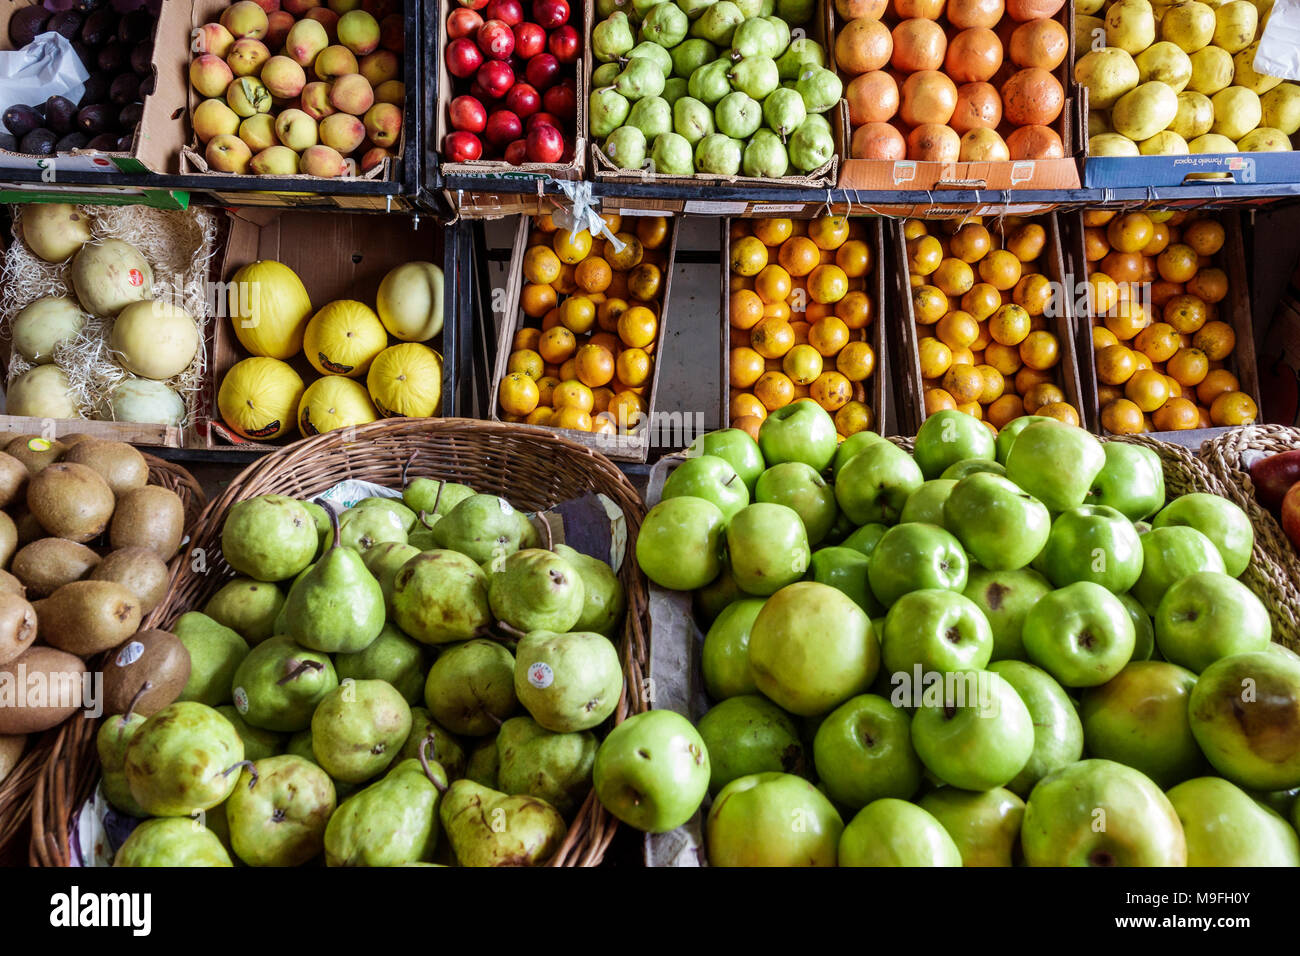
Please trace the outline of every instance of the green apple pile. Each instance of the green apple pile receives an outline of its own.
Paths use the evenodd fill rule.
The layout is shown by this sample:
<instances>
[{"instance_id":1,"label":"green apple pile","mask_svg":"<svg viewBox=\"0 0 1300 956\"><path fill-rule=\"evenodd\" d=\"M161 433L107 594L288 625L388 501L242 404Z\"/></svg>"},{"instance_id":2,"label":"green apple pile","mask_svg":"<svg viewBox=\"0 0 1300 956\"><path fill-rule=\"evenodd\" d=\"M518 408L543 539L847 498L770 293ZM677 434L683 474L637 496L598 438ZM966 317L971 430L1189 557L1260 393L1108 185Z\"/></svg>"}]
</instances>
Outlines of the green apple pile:
<instances>
[{"instance_id":1,"label":"green apple pile","mask_svg":"<svg viewBox=\"0 0 1300 956\"><path fill-rule=\"evenodd\" d=\"M636 546L640 566L658 586L690 592L703 629L702 674L713 706L695 726L672 712L651 712L676 748L647 746L632 784L602 786L598 757L596 791L611 813L649 832L678 827L698 809L683 795L713 795L704 824L711 865L1300 865L1294 788L1300 787L1300 657L1271 641L1271 620L1259 597L1237 580L1252 559L1253 528L1237 505L1211 494L1189 494L1167 501L1160 457L1143 445L1100 441L1081 429L1042 417L1021 417L996 434L960 411L941 411L925 420L911 454L877 435L860 432L838 445L833 419L813 402L797 402L769 414L756 442L738 428L714 432L696 442L645 519ZM703 759L681 759L685 742Z\"/></svg>"},{"instance_id":2,"label":"green apple pile","mask_svg":"<svg viewBox=\"0 0 1300 956\"><path fill-rule=\"evenodd\" d=\"M843 85L833 69L826 69L826 49L798 28L811 22L817 4L801 0L632 0L629 14L607 0L597 6L603 20L594 27L590 47L601 65L593 71L589 115L590 134L617 167L632 170L644 168L648 156L655 173L670 175L699 174L780 178L791 172L807 173L824 165L835 154L831 125L823 115L840 101Z\"/></svg>"},{"instance_id":3,"label":"green apple pile","mask_svg":"<svg viewBox=\"0 0 1300 956\"><path fill-rule=\"evenodd\" d=\"M546 547L531 520L503 499L459 484L416 478L397 497L366 497L337 516L317 504L272 494L232 505L222 530L221 551L236 574L198 611L182 615L173 630L190 655L189 678L173 703L140 713L133 705L105 720L97 737L106 798L121 812L144 819L117 852L116 866L288 865L374 866L440 862L467 866L538 865L554 856L591 789L598 729L616 709L623 690L622 662L610 638L622 625L625 591L607 563L563 545Z\"/></svg>"}]
</instances>

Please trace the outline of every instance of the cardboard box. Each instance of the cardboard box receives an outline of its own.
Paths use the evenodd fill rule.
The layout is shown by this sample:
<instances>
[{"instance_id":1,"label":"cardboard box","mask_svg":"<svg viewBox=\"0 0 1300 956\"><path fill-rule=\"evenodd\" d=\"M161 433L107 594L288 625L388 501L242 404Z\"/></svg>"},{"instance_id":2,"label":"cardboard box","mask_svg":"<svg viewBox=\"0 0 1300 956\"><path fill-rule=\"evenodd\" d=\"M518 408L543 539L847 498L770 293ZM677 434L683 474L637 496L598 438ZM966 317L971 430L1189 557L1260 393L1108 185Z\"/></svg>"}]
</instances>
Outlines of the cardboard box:
<instances>
[{"instance_id":1,"label":"cardboard box","mask_svg":"<svg viewBox=\"0 0 1300 956\"><path fill-rule=\"evenodd\" d=\"M892 267L895 279L893 294L899 315L905 360L902 378L904 397L903 402L909 434L915 434L926 417L919 353L919 340L913 307L906 246L901 224L894 223L890 240L893 253ZM1096 403L1089 403L1081 381L1081 356L1078 350L1073 295L1062 295L1058 315L1047 317L1048 327L1058 339L1061 356L1055 370L1055 377L1069 403L1079 412L1081 425L1089 427L1089 413ZM1075 276L1067 269L1062 232L1056 213L1049 213L1041 217L1033 217L1047 230L1047 242L1042 261L1048 278L1058 290L1074 290Z\"/></svg>"},{"instance_id":2,"label":"cardboard box","mask_svg":"<svg viewBox=\"0 0 1300 956\"><path fill-rule=\"evenodd\" d=\"M896 346L897 336L891 336L887 330L889 322L887 316L885 219L868 219L870 231L868 238L874 259L867 290L872 298L875 311L874 320L867 329L853 333L853 341L868 341L877 358L875 368L866 385L866 402L872 409L874 417L872 431L885 435L898 434L899 424L894 395L892 369L897 368L897 356L891 356L890 348ZM721 227L720 286L721 311L720 330L721 339L720 420L725 428L730 425L730 352L735 345L732 340L733 330L730 323L730 236L732 219L723 219ZM832 360L827 360L827 369L833 369Z\"/></svg>"},{"instance_id":3,"label":"cardboard box","mask_svg":"<svg viewBox=\"0 0 1300 956\"><path fill-rule=\"evenodd\" d=\"M1063 112L1051 126L1062 140L1064 159L969 163L869 160L851 158L852 129L846 100L839 105L844 148L838 188L852 190L983 189L1001 191L1059 189L1077 189L1081 186L1074 144L1079 142L1078 127L1081 117L1086 126L1086 109L1079 98L1071 95L1074 57L1074 12L1072 3L1066 3L1054 18L1064 26L1071 40L1067 56L1054 72L1065 94ZM834 37L841 23L831 3L827 11L830 35ZM898 21L892 17L886 22L891 28ZM852 78L841 75L846 87Z\"/></svg>"},{"instance_id":4,"label":"cardboard box","mask_svg":"<svg viewBox=\"0 0 1300 956\"><path fill-rule=\"evenodd\" d=\"M163 0L154 35L153 74L155 90L143 99L144 113L129 152L105 152L81 149L45 157L37 157L0 149L0 167L39 171L43 182L56 183L61 172L177 173L177 155L183 142L183 131L174 118L185 106L188 57L188 0ZM38 0L11 0L0 9L0 49L13 49L8 40L10 20L17 9L34 4ZM38 105L48 97L43 96L35 103L26 105Z\"/></svg>"},{"instance_id":5,"label":"cardboard box","mask_svg":"<svg viewBox=\"0 0 1300 956\"><path fill-rule=\"evenodd\" d=\"M411 216L378 216L319 211L244 209L228 213L229 231L216 282L227 283L240 267L263 258L280 261L301 278L315 310L336 299L357 299L373 309L379 284L391 269L409 261L429 261L444 266L442 231L427 223L418 231ZM212 339L209 348L212 383L208 411L214 427L207 429L207 445L260 453L302 438L296 425L274 442L248 442L227 429L216 410L216 396L226 372L239 360L249 357L235 336L224 297L220 298L211 318ZM321 376L301 353L289 361L308 386ZM443 407L454 405L453 382L444 365ZM442 354L444 332L427 344ZM446 324L452 324L454 310L447 311Z\"/></svg>"},{"instance_id":6,"label":"cardboard box","mask_svg":"<svg viewBox=\"0 0 1300 956\"><path fill-rule=\"evenodd\" d=\"M646 403L648 424L643 424L630 435L608 436L574 430L516 423L515 427L548 432L595 450L616 461L646 462L652 442L660 429L656 426L655 405L663 345L669 318L679 219L671 218L668 259L663 271L663 294L660 306L657 334L652 355L654 359ZM491 404L490 421L502 421L498 396L501 381L505 376L515 334L530 322L535 322L524 315L520 303L523 284L523 264L532 223L529 217L520 217L512 247L503 319L498 330L498 348L489 399Z\"/></svg>"}]
</instances>

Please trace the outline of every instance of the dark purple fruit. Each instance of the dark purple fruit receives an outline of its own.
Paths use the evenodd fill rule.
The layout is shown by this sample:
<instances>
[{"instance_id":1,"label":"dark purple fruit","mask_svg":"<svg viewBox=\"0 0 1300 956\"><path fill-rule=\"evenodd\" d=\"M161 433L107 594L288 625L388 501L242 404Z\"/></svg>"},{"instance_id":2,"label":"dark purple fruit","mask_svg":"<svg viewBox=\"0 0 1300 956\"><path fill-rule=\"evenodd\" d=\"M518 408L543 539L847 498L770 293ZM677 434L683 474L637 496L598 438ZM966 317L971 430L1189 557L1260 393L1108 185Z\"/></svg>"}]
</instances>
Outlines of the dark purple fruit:
<instances>
[{"instance_id":1,"label":"dark purple fruit","mask_svg":"<svg viewBox=\"0 0 1300 956\"><path fill-rule=\"evenodd\" d=\"M118 137L114 134L104 133L94 137L87 142L84 148L88 149L106 151L116 151Z\"/></svg>"},{"instance_id":2,"label":"dark purple fruit","mask_svg":"<svg viewBox=\"0 0 1300 956\"><path fill-rule=\"evenodd\" d=\"M129 104L123 107L119 114L118 119L119 124L123 129L132 130L136 127L143 117L143 104L138 102Z\"/></svg>"},{"instance_id":3,"label":"dark purple fruit","mask_svg":"<svg viewBox=\"0 0 1300 956\"><path fill-rule=\"evenodd\" d=\"M117 141L116 150L123 152L130 152L134 144L135 134L131 133L123 136Z\"/></svg>"},{"instance_id":4,"label":"dark purple fruit","mask_svg":"<svg viewBox=\"0 0 1300 956\"><path fill-rule=\"evenodd\" d=\"M116 18L112 10L106 6L95 10L88 15L82 27L80 36L83 42L92 47L101 47L115 36Z\"/></svg>"},{"instance_id":5,"label":"dark purple fruit","mask_svg":"<svg viewBox=\"0 0 1300 956\"><path fill-rule=\"evenodd\" d=\"M46 29L59 33L69 40L73 40L77 35L83 24L84 18L81 13L71 10L66 10L54 14L46 25Z\"/></svg>"},{"instance_id":6,"label":"dark purple fruit","mask_svg":"<svg viewBox=\"0 0 1300 956\"><path fill-rule=\"evenodd\" d=\"M129 45L152 39L156 19L146 10L140 9L131 12L122 17L118 24L117 37L120 42Z\"/></svg>"},{"instance_id":7,"label":"dark purple fruit","mask_svg":"<svg viewBox=\"0 0 1300 956\"><path fill-rule=\"evenodd\" d=\"M19 146L19 151L26 154L41 156L53 155L58 137L50 129L38 128L31 131L21 138Z\"/></svg>"},{"instance_id":8,"label":"dark purple fruit","mask_svg":"<svg viewBox=\"0 0 1300 956\"><path fill-rule=\"evenodd\" d=\"M128 67L129 62L128 49L114 39L99 50L96 59L98 69L108 74L115 75L123 71Z\"/></svg>"},{"instance_id":9,"label":"dark purple fruit","mask_svg":"<svg viewBox=\"0 0 1300 956\"><path fill-rule=\"evenodd\" d=\"M76 149L83 148L88 142L87 136L79 131L73 131L59 139L56 145L56 152L62 153Z\"/></svg>"},{"instance_id":10,"label":"dark purple fruit","mask_svg":"<svg viewBox=\"0 0 1300 956\"><path fill-rule=\"evenodd\" d=\"M51 96L44 105L45 125L59 135L65 135L73 131L77 106L66 98L61 96Z\"/></svg>"},{"instance_id":11,"label":"dark purple fruit","mask_svg":"<svg viewBox=\"0 0 1300 956\"><path fill-rule=\"evenodd\" d=\"M50 18L50 12L38 3L15 10L9 22L9 39L15 49L23 47L32 42L36 36L45 31L45 27Z\"/></svg>"},{"instance_id":12,"label":"dark purple fruit","mask_svg":"<svg viewBox=\"0 0 1300 956\"><path fill-rule=\"evenodd\" d=\"M92 137L104 132L108 129L112 118L109 105L104 104L94 104L83 108L77 113L76 124L78 129Z\"/></svg>"},{"instance_id":13,"label":"dark purple fruit","mask_svg":"<svg viewBox=\"0 0 1300 956\"><path fill-rule=\"evenodd\" d=\"M110 101L119 106L123 106L135 102L138 96L141 78L133 73L122 73L110 84Z\"/></svg>"},{"instance_id":14,"label":"dark purple fruit","mask_svg":"<svg viewBox=\"0 0 1300 956\"><path fill-rule=\"evenodd\" d=\"M139 90L139 95L142 99L153 93L156 83L156 78L153 74L142 78Z\"/></svg>"},{"instance_id":15,"label":"dark purple fruit","mask_svg":"<svg viewBox=\"0 0 1300 956\"><path fill-rule=\"evenodd\" d=\"M101 73L92 72L84 84L84 92L78 103L79 108L107 101L111 81L109 77Z\"/></svg>"},{"instance_id":16,"label":"dark purple fruit","mask_svg":"<svg viewBox=\"0 0 1300 956\"><path fill-rule=\"evenodd\" d=\"M18 143L17 139L7 132L0 132L0 149L12 152L18 152Z\"/></svg>"},{"instance_id":17,"label":"dark purple fruit","mask_svg":"<svg viewBox=\"0 0 1300 956\"><path fill-rule=\"evenodd\" d=\"M42 120L36 110L29 106L23 105L15 105L4 111L0 119L11 134L20 140L33 130L41 126Z\"/></svg>"},{"instance_id":18,"label":"dark purple fruit","mask_svg":"<svg viewBox=\"0 0 1300 956\"><path fill-rule=\"evenodd\" d=\"M154 45L150 40L132 47L129 59L132 70L136 73L142 75L147 75L151 73Z\"/></svg>"},{"instance_id":19,"label":"dark purple fruit","mask_svg":"<svg viewBox=\"0 0 1300 956\"><path fill-rule=\"evenodd\" d=\"M81 40L75 40L71 42L73 50L85 68L89 71L93 71L95 64L95 52Z\"/></svg>"}]
</instances>

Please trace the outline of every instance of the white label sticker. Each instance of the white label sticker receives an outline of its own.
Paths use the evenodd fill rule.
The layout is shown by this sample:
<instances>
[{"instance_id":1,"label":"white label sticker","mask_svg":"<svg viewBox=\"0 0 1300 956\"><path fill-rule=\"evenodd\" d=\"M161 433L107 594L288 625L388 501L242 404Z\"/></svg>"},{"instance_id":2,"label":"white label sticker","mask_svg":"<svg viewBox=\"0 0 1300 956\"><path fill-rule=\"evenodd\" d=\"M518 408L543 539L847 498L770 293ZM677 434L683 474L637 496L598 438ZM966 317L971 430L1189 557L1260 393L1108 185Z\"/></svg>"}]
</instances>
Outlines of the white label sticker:
<instances>
[{"instance_id":1,"label":"white label sticker","mask_svg":"<svg viewBox=\"0 0 1300 956\"><path fill-rule=\"evenodd\" d=\"M233 693L233 698L234 704L238 712L242 715L247 713L249 706L249 700L246 691L241 687L235 687Z\"/></svg>"},{"instance_id":2,"label":"white label sticker","mask_svg":"<svg viewBox=\"0 0 1300 956\"><path fill-rule=\"evenodd\" d=\"M498 499L501 512L506 515L512 514L514 510L510 504L504 499L500 498Z\"/></svg>"},{"instance_id":3,"label":"white label sticker","mask_svg":"<svg viewBox=\"0 0 1300 956\"><path fill-rule=\"evenodd\" d=\"M137 641L132 641L121 649L116 659L116 665L119 667L126 667L132 664L140 658L144 652L144 645Z\"/></svg>"},{"instance_id":4,"label":"white label sticker","mask_svg":"<svg viewBox=\"0 0 1300 956\"><path fill-rule=\"evenodd\" d=\"M753 215L782 213L789 212L793 213L802 211L805 207L803 204L753 204L751 211Z\"/></svg>"},{"instance_id":5,"label":"white label sticker","mask_svg":"<svg viewBox=\"0 0 1300 956\"><path fill-rule=\"evenodd\" d=\"M716 201L686 200L683 212L688 213L715 215L741 215L746 211L748 203L742 201L738 202Z\"/></svg>"},{"instance_id":6,"label":"white label sticker","mask_svg":"<svg viewBox=\"0 0 1300 956\"><path fill-rule=\"evenodd\" d=\"M529 667L527 674L528 679L531 685L539 689L544 689L550 686L553 682L554 677L553 672L550 666L544 662L536 662Z\"/></svg>"}]
</instances>

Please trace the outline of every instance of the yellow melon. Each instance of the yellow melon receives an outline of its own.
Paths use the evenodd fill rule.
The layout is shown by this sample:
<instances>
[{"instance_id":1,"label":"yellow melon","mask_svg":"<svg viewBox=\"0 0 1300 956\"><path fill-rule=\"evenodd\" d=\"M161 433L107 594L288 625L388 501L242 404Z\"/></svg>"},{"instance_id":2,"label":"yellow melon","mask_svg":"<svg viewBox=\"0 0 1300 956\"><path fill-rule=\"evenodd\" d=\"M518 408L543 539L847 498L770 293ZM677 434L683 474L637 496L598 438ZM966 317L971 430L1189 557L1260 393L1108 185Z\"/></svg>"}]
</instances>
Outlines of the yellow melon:
<instances>
[{"instance_id":1,"label":"yellow melon","mask_svg":"<svg viewBox=\"0 0 1300 956\"><path fill-rule=\"evenodd\" d=\"M442 385L441 362L436 352L426 346L415 343L406 343L383 350L373 361L367 377L367 389L379 413L385 417L430 417L436 414L440 405Z\"/></svg>"},{"instance_id":2,"label":"yellow melon","mask_svg":"<svg viewBox=\"0 0 1300 956\"><path fill-rule=\"evenodd\" d=\"M366 373L375 357L388 345L387 332L376 314L363 303L353 300L337 300L324 305L308 323L303 340L303 349L313 367L323 374L358 378Z\"/></svg>"},{"instance_id":3,"label":"yellow melon","mask_svg":"<svg viewBox=\"0 0 1300 956\"><path fill-rule=\"evenodd\" d=\"M304 392L298 408L299 430L305 438L336 429L365 424L378 420L378 415L364 386L352 379L336 375L329 375L315 381Z\"/></svg>"},{"instance_id":4,"label":"yellow melon","mask_svg":"<svg viewBox=\"0 0 1300 956\"><path fill-rule=\"evenodd\" d=\"M304 383L296 371L284 362L266 357L253 357L239 362L230 369L222 380L218 395L218 408L226 424L239 435L254 440L269 440L279 437L292 425L305 389Z\"/></svg>"},{"instance_id":5,"label":"yellow melon","mask_svg":"<svg viewBox=\"0 0 1300 956\"><path fill-rule=\"evenodd\" d=\"M301 281L293 271L281 263L271 260L260 260L240 268L232 278L229 293L229 310L233 329L242 346L255 356L283 359L291 358L302 349L303 336L312 311L310 299Z\"/></svg>"}]
</instances>

